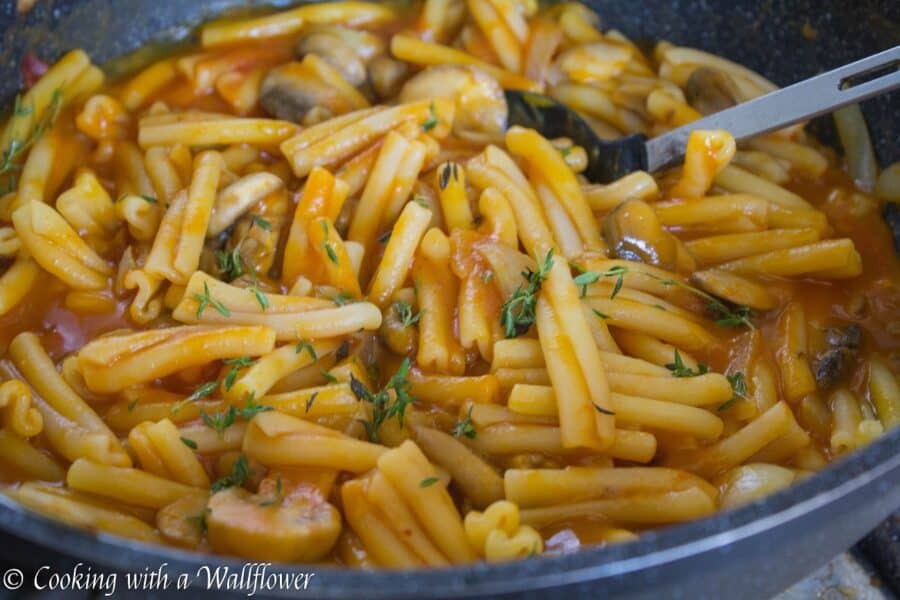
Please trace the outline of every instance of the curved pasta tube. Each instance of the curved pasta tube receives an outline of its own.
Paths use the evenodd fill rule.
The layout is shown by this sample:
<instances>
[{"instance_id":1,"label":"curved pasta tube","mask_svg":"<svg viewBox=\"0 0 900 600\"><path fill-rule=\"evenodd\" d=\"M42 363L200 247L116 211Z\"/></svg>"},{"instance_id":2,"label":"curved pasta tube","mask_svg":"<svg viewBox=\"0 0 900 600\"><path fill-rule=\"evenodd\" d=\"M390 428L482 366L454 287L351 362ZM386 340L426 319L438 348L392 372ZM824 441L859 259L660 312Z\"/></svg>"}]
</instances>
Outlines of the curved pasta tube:
<instances>
[{"instance_id":1,"label":"curved pasta tube","mask_svg":"<svg viewBox=\"0 0 900 600\"><path fill-rule=\"evenodd\" d=\"M475 511L470 511L465 515L464 524L466 535L473 549L483 555L485 544L490 533L495 530L501 530L512 536L519 528L520 524L518 505L507 500L498 500L487 507L483 512Z\"/></svg>"},{"instance_id":2,"label":"curved pasta tube","mask_svg":"<svg viewBox=\"0 0 900 600\"><path fill-rule=\"evenodd\" d=\"M191 182L188 191L188 196L183 215L172 264L183 280L189 277L198 268L200 257L216 197L216 193L224 166L219 152L207 151L198 155L195 159Z\"/></svg>"},{"instance_id":3,"label":"curved pasta tube","mask_svg":"<svg viewBox=\"0 0 900 600\"><path fill-rule=\"evenodd\" d=\"M69 460L74 460L80 457L88 457L100 463L121 466L131 466L131 459L108 426L97 414L64 380L49 357L35 334L26 332L15 337L10 344L9 352L14 364L38 395L31 399L42 415L44 432L53 447Z\"/></svg>"},{"instance_id":4,"label":"curved pasta tube","mask_svg":"<svg viewBox=\"0 0 900 600\"><path fill-rule=\"evenodd\" d=\"M432 215L431 211L411 201L405 206L393 228L383 255L371 280L368 296L374 303L383 308L407 279L415 252L431 222Z\"/></svg>"},{"instance_id":5,"label":"curved pasta tube","mask_svg":"<svg viewBox=\"0 0 900 600\"><path fill-rule=\"evenodd\" d=\"M409 140L396 131L389 131L385 137L353 216L347 236L351 240L361 243L369 250L381 227L392 222L399 210L399 206L409 197L424 162L424 146L416 140ZM396 207L396 213L391 214Z\"/></svg>"},{"instance_id":6,"label":"curved pasta tube","mask_svg":"<svg viewBox=\"0 0 900 600\"><path fill-rule=\"evenodd\" d=\"M21 302L32 289L37 281L40 273L40 266L30 257L26 251L20 251L18 257L0 278L0 315L6 314Z\"/></svg>"},{"instance_id":7,"label":"curved pasta tube","mask_svg":"<svg viewBox=\"0 0 900 600\"><path fill-rule=\"evenodd\" d=\"M275 342L275 331L268 327L248 326L225 326L221 327L199 326L182 326L100 337L85 345L78 353L79 363L89 390L99 393L113 393L134 385L147 382L193 366L202 365L216 360L261 355L271 351Z\"/></svg>"},{"instance_id":8,"label":"curved pasta tube","mask_svg":"<svg viewBox=\"0 0 900 600\"><path fill-rule=\"evenodd\" d=\"M150 543L160 543L162 539L154 528L138 517L97 504L93 497L43 484L28 482L16 489L5 492L12 498L30 509L70 524L92 530L96 530Z\"/></svg>"},{"instance_id":9,"label":"curved pasta tube","mask_svg":"<svg viewBox=\"0 0 900 600\"><path fill-rule=\"evenodd\" d=\"M13 223L24 246L39 265L68 285L76 289L96 290L105 288L113 271L112 267L91 249L53 208L40 202L30 202L15 210L12 217Z\"/></svg>"},{"instance_id":10,"label":"curved pasta tube","mask_svg":"<svg viewBox=\"0 0 900 600\"><path fill-rule=\"evenodd\" d=\"M162 311L163 301L157 294L162 287L163 279L150 273L143 269L135 269L127 272L124 278L124 288L130 290L137 290L133 300L129 306L129 314L134 321L139 324L144 324L158 317Z\"/></svg>"},{"instance_id":11,"label":"curved pasta tube","mask_svg":"<svg viewBox=\"0 0 900 600\"><path fill-rule=\"evenodd\" d=\"M223 396L228 400L233 402L248 397L261 398L280 380L291 373L316 362L320 358L336 351L339 345L338 341L330 340L322 340L314 343L299 344L282 346L260 357L249 367L240 373L231 387L223 388Z\"/></svg>"},{"instance_id":12,"label":"curved pasta tube","mask_svg":"<svg viewBox=\"0 0 900 600\"><path fill-rule=\"evenodd\" d=\"M0 384L0 410L2 410L2 418L3 426L22 438L32 437L40 433L43 428L43 418L40 412L32 406L32 399L31 392L27 385L20 380L10 380Z\"/></svg>"},{"instance_id":13,"label":"curved pasta tube","mask_svg":"<svg viewBox=\"0 0 900 600\"><path fill-rule=\"evenodd\" d=\"M506 143L511 153L525 160L533 179L537 179L546 184L568 215L586 249L601 249L605 246L600 237L600 228L575 176L566 164L564 157L550 142L534 130L520 127L511 127L506 134Z\"/></svg>"},{"instance_id":14,"label":"curved pasta tube","mask_svg":"<svg viewBox=\"0 0 900 600\"><path fill-rule=\"evenodd\" d=\"M115 215L127 224L130 235L137 240L146 242L152 240L158 231L163 214L163 210L152 198L129 194L124 194L114 205Z\"/></svg>"},{"instance_id":15,"label":"curved pasta tube","mask_svg":"<svg viewBox=\"0 0 900 600\"><path fill-rule=\"evenodd\" d=\"M59 102L58 94L67 82L74 82L87 70L91 67L90 58L83 50L77 49L69 52L60 58L28 91L22 99L21 105L31 109L26 111L18 111L6 124L0 139L0 148L4 149L8 148L11 141L15 139L29 139L33 129L44 116L44 114L55 102ZM71 98L71 90L67 90L69 93L63 95L63 102Z\"/></svg>"},{"instance_id":16,"label":"curved pasta tube","mask_svg":"<svg viewBox=\"0 0 900 600\"><path fill-rule=\"evenodd\" d=\"M17 254L21 247L21 243L13 227L0 227L0 256L7 257L12 257Z\"/></svg>"},{"instance_id":17,"label":"curved pasta tube","mask_svg":"<svg viewBox=\"0 0 900 600\"><path fill-rule=\"evenodd\" d=\"M11 467L20 473L25 474L28 478L55 482L64 480L65 471L55 460L9 429L3 427L0 431L0 460L6 466Z\"/></svg>"},{"instance_id":18,"label":"curved pasta tube","mask_svg":"<svg viewBox=\"0 0 900 600\"><path fill-rule=\"evenodd\" d=\"M372 469L376 466L378 459L387 449L382 446L353 439L335 430L274 411L259 413L250 423L243 438L242 449L248 456L266 465L301 466L306 467L324 467L357 473L361 473Z\"/></svg>"},{"instance_id":19,"label":"curved pasta tube","mask_svg":"<svg viewBox=\"0 0 900 600\"><path fill-rule=\"evenodd\" d=\"M258 325L269 327L274 330L279 341L319 337L314 335L305 335L298 332L299 323L304 322L304 315L332 309L333 303L325 299L264 293L256 293L253 288L242 288L219 281L198 270L191 277L180 301L173 311L173 316L176 320L187 323ZM312 321L318 321L318 317L312 316ZM348 308L356 305L349 305L341 308ZM204 298L209 298L203 306Z\"/></svg>"},{"instance_id":20,"label":"curved pasta tube","mask_svg":"<svg viewBox=\"0 0 900 600\"><path fill-rule=\"evenodd\" d=\"M515 217L509 202L501 192L494 188L488 187L483 190L479 198L478 208L483 220L480 230L485 232L494 237L500 242L513 248L518 246L518 232Z\"/></svg>"},{"instance_id":21,"label":"curved pasta tube","mask_svg":"<svg viewBox=\"0 0 900 600\"><path fill-rule=\"evenodd\" d=\"M300 276L318 278L320 265L313 260L315 254L311 252L307 229L310 222L317 217L327 217L333 222L337 219L348 193L348 186L340 179L336 178L324 168L316 167L310 173L294 212L284 250L282 273L282 279L289 284L296 281Z\"/></svg>"},{"instance_id":22,"label":"curved pasta tube","mask_svg":"<svg viewBox=\"0 0 900 600\"><path fill-rule=\"evenodd\" d=\"M201 43L205 48L288 35L298 32L304 25L319 24L373 25L395 18L395 12L390 6L376 5L363 2L340 2L327 4L303 6L265 16L234 21L230 19L208 23L201 29Z\"/></svg>"},{"instance_id":23,"label":"curved pasta tube","mask_svg":"<svg viewBox=\"0 0 900 600\"><path fill-rule=\"evenodd\" d=\"M692 198L703 196L710 188L715 177L726 167L733 157L736 150L736 143L731 134L723 130L695 130L689 135L681 178L672 190L673 197Z\"/></svg>"},{"instance_id":24,"label":"curved pasta tube","mask_svg":"<svg viewBox=\"0 0 900 600\"><path fill-rule=\"evenodd\" d=\"M454 121L454 104L452 100L439 98L432 101L419 101L388 108L362 109L305 129L281 144L282 153L287 157L296 176L305 177L316 165L331 169L360 151L378 138L407 121L422 123L428 120L433 110L440 125L431 133L448 132Z\"/></svg>"},{"instance_id":25,"label":"curved pasta tube","mask_svg":"<svg viewBox=\"0 0 900 600\"><path fill-rule=\"evenodd\" d=\"M473 218L466 191L466 181L464 167L458 163L449 161L440 165L435 171L435 179L439 192L439 197L446 227L451 231L456 228L469 229L473 227Z\"/></svg>"},{"instance_id":26,"label":"curved pasta tube","mask_svg":"<svg viewBox=\"0 0 900 600\"><path fill-rule=\"evenodd\" d=\"M449 266L449 242L440 230L432 228L425 236L413 265L412 273L418 289L418 301L422 316L419 322L419 341L417 361L422 367L444 373L460 375L465 371L465 357L464 352L454 333L454 308L452 303L457 296L458 283ZM438 247L440 251L428 251L430 246Z\"/></svg>"},{"instance_id":27,"label":"curved pasta tube","mask_svg":"<svg viewBox=\"0 0 900 600\"><path fill-rule=\"evenodd\" d=\"M66 476L66 483L70 488L129 504L158 510L185 496L206 492L205 490L173 481L135 468L104 465L80 457L70 466Z\"/></svg>"},{"instance_id":28,"label":"curved pasta tube","mask_svg":"<svg viewBox=\"0 0 900 600\"><path fill-rule=\"evenodd\" d=\"M467 176L474 185L481 189L494 187L506 198L513 210L518 232L524 247L530 256L536 260L542 260L556 245L537 197L535 193L511 157L495 146L490 146L467 163Z\"/></svg>"},{"instance_id":29,"label":"curved pasta tube","mask_svg":"<svg viewBox=\"0 0 900 600\"><path fill-rule=\"evenodd\" d=\"M297 338L304 339L331 338L349 334L362 330L371 331L377 330L381 326L382 320L382 313L374 304L367 302L358 302L335 308L327 308L296 314L294 320Z\"/></svg>"},{"instance_id":30,"label":"curved pasta tube","mask_svg":"<svg viewBox=\"0 0 900 600\"><path fill-rule=\"evenodd\" d=\"M112 233L118 228L119 224L114 205L107 192L102 186L93 172L85 169L77 174L73 187L63 193L57 198L56 207L69 224L81 234L100 236Z\"/></svg>"},{"instance_id":31,"label":"curved pasta tube","mask_svg":"<svg viewBox=\"0 0 900 600\"><path fill-rule=\"evenodd\" d=\"M472 547L489 562L495 562L525 557L543 552L543 539L535 529L527 525L520 525L519 507L514 503L504 499L491 504L484 512L472 511L466 514L464 525L467 537Z\"/></svg>"},{"instance_id":32,"label":"curved pasta tube","mask_svg":"<svg viewBox=\"0 0 900 600\"><path fill-rule=\"evenodd\" d=\"M485 559L489 562L496 562L526 558L543 552L543 540L539 532L529 525L521 525L515 533L511 535L502 530L496 529L490 532L487 537L484 548Z\"/></svg>"},{"instance_id":33,"label":"curved pasta tube","mask_svg":"<svg viewBox=\"0 0 900 600\"><path fill-rule=\"evenodd\" d=\"M331 285L353 297L357 297L361 294L360 285L348 252L344 243L331 220L326 217L318 217L310 222L307 227L307 235L311 248L323 267L323 280L327 285Z\"/></svg>"},{"instance_id":34,"label":"curved pasta tube","mask_svg":"<svg viewBox=\"0 0 900 600\"><path fill-rule=\"evenodd\" d=\"M128 436L129 446L137 456L144 470L159 476L188 485L203 487L209 486L210 481L203 467L192 450L182 442L179 431L169 419L163 419L155 423L146 421L133 428Z\"/></svg>"},{"instance_id":35,"label":"curved pasta tube","mask_svg":"<svg viewBox=\"0 0 900 600\"><path fill-rule=\"evenodd\" d=\"M643 494L699 488L714 501L718 498L718 489L700 477L684 471L655 467L636 467L625 469L614 467L569 467L561 469L508 469L504 474L504 483L507 499L523 509L604 498L638 496Z\"/></svg>"},{"instance_id":36,"label":"curved pasta tube","mask_svg":"<svg viewBox=\"0 0 900 600\"><path fill-rule=\"evenodd\" d=\"M92 96L87 100L75 119L76 126L82 132L95 140L120 139L127 137L131 126L131 118L125 108L116 98L103 94L97 94Z\"/></svg>"},{"instance_id":37,"label":"curved pasta tube","mask_svg":"<svg viewBox=\"0 0 900 600\"><path fill-rule=\"evenodd\" d=\"M435 470L415 443L410 441L404 441L400 446L382 454L378 461L378 471L395 490L407 508L415 517L422 529L437 549L452 562L469 562L475 560L477 556L468 544L462 520L447 490L446 485L435 476Z\"/></svg>"}]
</instances>

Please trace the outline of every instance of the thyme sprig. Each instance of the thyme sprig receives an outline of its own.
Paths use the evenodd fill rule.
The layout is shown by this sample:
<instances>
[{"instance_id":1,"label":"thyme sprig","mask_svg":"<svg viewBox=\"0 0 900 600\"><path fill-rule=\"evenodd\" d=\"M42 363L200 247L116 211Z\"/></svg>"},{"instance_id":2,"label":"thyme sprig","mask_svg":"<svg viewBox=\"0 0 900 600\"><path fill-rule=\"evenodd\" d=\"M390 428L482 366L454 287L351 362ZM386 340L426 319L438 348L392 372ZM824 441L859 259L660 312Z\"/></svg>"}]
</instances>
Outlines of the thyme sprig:
<instances>
[{"instance_id":1,"label":"thyme sprig","mask_svg":"<svg viewBox=\"0 0 900 600\"><path fill-rule=\"evenodd\" d=\"M507 338L513 338L524 334L535 321L535 315L537 295L541 288L542 283L548 275L552 267L553 250L551 249L547 254L543 262L538 265L538 271L533 271L529 268L522 272L522 276L526 280L526 284L519 286L501 307L500 323L503 328Z\"/></svg>"}]
</instances>

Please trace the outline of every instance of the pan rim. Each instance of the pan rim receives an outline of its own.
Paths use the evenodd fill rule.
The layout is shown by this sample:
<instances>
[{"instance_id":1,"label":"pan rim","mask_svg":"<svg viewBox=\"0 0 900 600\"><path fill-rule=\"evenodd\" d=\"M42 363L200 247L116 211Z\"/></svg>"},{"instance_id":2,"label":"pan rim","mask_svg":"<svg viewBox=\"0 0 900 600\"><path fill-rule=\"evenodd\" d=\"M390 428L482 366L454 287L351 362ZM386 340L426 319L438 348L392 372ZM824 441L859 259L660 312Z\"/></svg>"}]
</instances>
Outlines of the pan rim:
<instances>
[{"instance_id":1,"label":"pan rim","mask_svg":"<svg viewBox=\"0 0 900 600\"><path fill-rule=\"evenodd\" d=\"M838 502L843 498L892 477L900 479L900 431L900 427L865 449L852 453L802 481L776 493L735 509L716 513L708 517L644 533L635 541L613 546L583 549L572 553L540 557L500 564L481 563L437 569L364 571L346 567L293 563L274 563L271 569L287 573L314 572L313 585L303 593L311 597L330 598L348 597L364 592L367 598L393 598L416 597L422 589L439 590L442 596L460 597L539 590L606 579L685 560L733 543L760 535ZM110 571L125 572L168 563L168 569L194 574L203 565L227 566L238 570L248 562L235 557L190 551L142 542L72 526L34 512L0 493L0 530L52 551Z\"/></svg>"}]
</instances>

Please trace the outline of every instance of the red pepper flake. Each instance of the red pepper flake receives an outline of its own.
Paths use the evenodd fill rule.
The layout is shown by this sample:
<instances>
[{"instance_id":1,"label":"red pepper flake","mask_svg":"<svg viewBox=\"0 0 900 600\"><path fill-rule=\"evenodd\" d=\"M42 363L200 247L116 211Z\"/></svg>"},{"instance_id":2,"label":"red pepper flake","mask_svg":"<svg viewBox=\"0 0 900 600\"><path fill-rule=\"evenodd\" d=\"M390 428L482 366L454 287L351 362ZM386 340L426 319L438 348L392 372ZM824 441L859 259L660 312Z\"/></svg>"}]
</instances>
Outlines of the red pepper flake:
<instances>
[{"instance_id":1,"label":"red pepper flake","mask_svg":"<svg viewBox=\"0 0 900 600\"><path fill-rule=\"evenodd\" d=\"M33 53L28 52L23 58L21 68L24 81L24 89L28 91L47 71L50 67L41 60Z\"/></svg>"}]
</instances>

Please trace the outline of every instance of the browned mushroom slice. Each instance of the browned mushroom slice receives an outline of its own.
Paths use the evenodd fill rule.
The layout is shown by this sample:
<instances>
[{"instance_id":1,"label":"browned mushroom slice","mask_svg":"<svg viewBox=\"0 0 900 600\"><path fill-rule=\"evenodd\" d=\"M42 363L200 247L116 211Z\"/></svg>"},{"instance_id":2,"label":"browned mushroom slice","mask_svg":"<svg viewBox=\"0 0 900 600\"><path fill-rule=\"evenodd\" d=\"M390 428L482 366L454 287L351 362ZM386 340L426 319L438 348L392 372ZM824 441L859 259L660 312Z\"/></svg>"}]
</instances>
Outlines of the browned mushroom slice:
<instances>
[{"instance_id":1,"label":"browned mushroom slice","mask_svg":"<svg viewBox=\"0 0 900 600\"><path fill-rule=\"evenodd\" d=\"M394 97L400 90L407 76L408 70L406 63L401 62L386 56L380 56L373 59L368 66L369 81L373 90L378 97L383 100Z\"/></svg>"},{"instance_id":2,"label":"browned mushroom slice","mask_svg":"<svg viewBox=\"0 0 900 600\"><path fill-rule=\"evenodd\" d=\"M311 109L325 103L333 94L323 82L313 76L299 63L289 63L271 70L262 81L260 92L260 103L267 113L278 119L295 122L300 122L305 114Z\"/></svg>"},{"instance_id":3,"label":"browned mushroom slice","mask_svg":"<svg viewBox=\"0 0 900 600\"><path fill-rule=\"evenodd\" d=\"M259 493L254 495L241 488L232 487L215 493L209 500L206 520L209 542L216 552L235 555L254 560L297 562L315 561L324 557L334 545L341 530L341 517L336 508L327 502L313 486L303 485L282 493L270 478L261 483Z\"/></svg>"},{"instance_id":4,"label":"browned mushroom slice","mask_svg":"<svg viewBox=\"0 0 900 600\"><path fill-rule=\"evenodd\" d=\"M429 68L419 73L407 81L400 92L399 101L403 103L434 98L451 98L455 100L456 112L453 129L457 135L464 138L485 143L502 140L507 118L507 107L503 91L495 79L477 68L456 66L439 66Z\"/></svg>"},{"instance_id":5,"label":"browned mushroom slice","mask_svg":"<svg viewBox=\"0 0 900 600\"><path fill-rule=\"evenodd\" d=\"M204 492L184 496L159 510L156 516L156 525L160 532L168 541L180 546L191 548L196 548L202 540L208 498L208 494Z\"/></svg>"},{"instance_id":6,"label":"browned mushroom slice","mask_svg":"<svg viewBox=\"0 0 900 600\"><path fill-rule=\"evenodd\" d=\"M740 93L735 83L729 75L716 69L702 67L693 71L686 84L686 97L689 104L703 114L715 113L733 106L739 103Z\"/></svg>"},{"instance_id":7,"label":"browned mushroom slice","mask_svg":"<svg viewBox=\"0 0 900 600\"><path fill-rule=\"evenodd\" d=\"M858 355L861 338L861 329L856 325L851 325L843 329L830 329L825 333L829 348L817 357L815 369L815 378L819 389L828 390L834 387L843 377L849 373Z\"/></svg>"},{"instance_id":8,"label":"browned mushroom slice","mask_svg":"<svg viewBox=\"0 0 900 600\"><path fill-rule=\"evenodd\" d=\"M677 245L674 237L664 229L652 207L642 201L633 199L622 203L605 218L603 224L603 235L609 246L611 254L619 258L659 266L668 270L675 270L677 263Z\"/></svg>"},{"instance_id":9,"label":"browned mushroom slice","mask_svg":"<svg viewBox=\"0 0 900 600\"><path fill-rule=\"evenodd\" d=\"M355 87L362 85L366 80L366 68L360 56L352 46L339 36L324 32L316 32L301 38L295 48L295 53L299 59L311 53L316 54L336 69L349 84Z\"/></svg>"}]
</instances>

